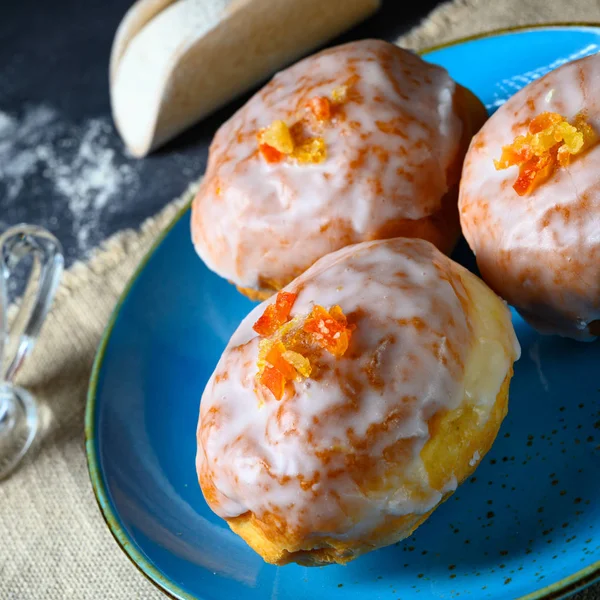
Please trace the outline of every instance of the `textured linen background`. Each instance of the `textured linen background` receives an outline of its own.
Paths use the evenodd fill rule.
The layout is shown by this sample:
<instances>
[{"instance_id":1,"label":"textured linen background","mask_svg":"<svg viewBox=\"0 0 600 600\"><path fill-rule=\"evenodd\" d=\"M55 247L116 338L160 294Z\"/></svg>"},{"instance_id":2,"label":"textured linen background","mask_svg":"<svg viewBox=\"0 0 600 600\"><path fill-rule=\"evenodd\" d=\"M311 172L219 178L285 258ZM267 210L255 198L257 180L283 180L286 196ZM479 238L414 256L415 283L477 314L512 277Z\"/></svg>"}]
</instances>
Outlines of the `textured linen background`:
<instances>
[{"instance_id":1,"label":"textured linen background","mask_svg":"<svg viewBox=\"0 0 600 600\"><path fill-rule=\"evenodd\" d=\"M112 309L131 274L154 240L193 193L192 188L136 231L121 232L106 242L87 263L75 265L66 273L53 309L34 354L20 375L20 383L32 391L44 404L45 427L36 453L9 479L0 483L0 600L100 599L105 600L157 600L165 597L135 569L114 541L99 513L88 477L84 450L83 419L87 385L94 354ZM523 24L559 21L582 22L600 22L600 0L494 0L457 0L440 6L418 27L399 40L402 45L417 49L489 30ZM595 586L576 596L577 600L600 599L600 586Z\"/></svg>"}]
</instances>

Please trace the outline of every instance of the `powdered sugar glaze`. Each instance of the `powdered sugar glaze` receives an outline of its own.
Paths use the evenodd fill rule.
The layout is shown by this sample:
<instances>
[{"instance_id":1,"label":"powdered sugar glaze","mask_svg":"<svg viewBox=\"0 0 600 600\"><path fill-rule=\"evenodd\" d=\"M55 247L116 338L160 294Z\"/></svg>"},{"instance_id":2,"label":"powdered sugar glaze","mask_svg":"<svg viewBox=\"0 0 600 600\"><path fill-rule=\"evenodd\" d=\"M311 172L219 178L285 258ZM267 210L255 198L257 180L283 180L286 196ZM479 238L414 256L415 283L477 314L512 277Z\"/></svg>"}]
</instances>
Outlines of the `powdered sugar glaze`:
<instances>
[{"instance_id":1,"label":"powdered sugar glaze","mask_svg":"<svg viewBox=\"0 0 600 600\"><path fill-rule=\"evenodd\" d=\"M383 41L365 40L329 49L305 60L280 73L219 129L212 144L205 179L194 204L192 230L197 251L210 268L241 287L261 288L261 279L290 281L323 255L353 243L381 237L380 231L399 218L416 220L436 213L449 186L448 172L456 167L463 126L452 105L456 86L444 69L424 62L417 56ZM349 94L330 124L315 133L324 139L328 157L321 164L267 163L257 151L257 132L279 119L291 125L307 112L306 102L316 96L330 97L334 89L349 84Z\"/></svg>"},{"instance_id":2,"label":"powdered sugar glaze","mask_svg":"<svg viewBox=\"0 0 600 600\"><path fill-rule=\"evenodd\" d=\"M232 517L251 511L260 519L266 515L285 520L286 528L344 536L377 526L388 515L424 514L439 502L444 492L454 489L457 480L450 473L443 489L432 489L419 454L429 436L427 421L439 410L456 408L465 398L464 376L465 362L473 346L473 331L465 308L469 302L456 265L424 240L397 239L349 246L322 259L285 289L298 294L291 316L308 314L315 303L328 307L337 303L356 327L347 353L339 360L324 352L317 377L293 383L279 403L269 392L262 393L256 386L258 339L251 327L272 299L254 309L234 334L203 394L199 424L197 466L202 488L212 509L222 517ZM484 420L511 365L508 358L515 348L508 348L485 383L490 392L473 398Z\"/></svg>"},{"instance_id":3,"label":"powdered sugar glaze","mask_svg":"<svg viewBox=\"0 0 600 600\"><path fill-rule=\"evenodd\" d=\"M587 327L600 316L600 144L574 159L567 168L557 169L551 177L527 196L519 197L511 187L518 175L518 167L497 171L492 160L500 158L502 146L511 143L515 136L525 134L530 119L545 111L557 112L570 119L582 110L596 132L600 134L600 55L596 54L565 65L527 86L502 106L474 138L465 162L459 201L463 231L478 260L478 264L486 281L511 303L515 305L532 324L543 331L584 339L591 337Z\"/></svg>"}]
</instances>

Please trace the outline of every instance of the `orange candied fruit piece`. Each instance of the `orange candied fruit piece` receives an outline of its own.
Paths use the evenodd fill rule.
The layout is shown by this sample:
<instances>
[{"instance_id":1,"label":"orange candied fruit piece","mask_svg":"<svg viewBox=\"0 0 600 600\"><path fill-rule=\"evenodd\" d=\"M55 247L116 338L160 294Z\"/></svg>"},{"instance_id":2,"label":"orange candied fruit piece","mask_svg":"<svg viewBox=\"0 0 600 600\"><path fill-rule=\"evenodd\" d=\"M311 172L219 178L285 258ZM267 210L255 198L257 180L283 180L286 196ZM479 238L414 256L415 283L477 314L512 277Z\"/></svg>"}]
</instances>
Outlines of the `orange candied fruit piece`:
<instances>
[{"instance_id":1,"label":"orange candied fruit piece","mask_svg":"<svg viewBox=\"0 0 600 600\"><path fill-rule=\"evenodd\" d=\"M545 180L550 176L553 169L553 158L550 155L541 157L535 156L520 165L519 175L512 188L521 196L526 195L533 187L537 180Z\"/></svg>"},{"instance_id":2,"label":"orange candied fruit piece","mask_svg":"<svg viewBox=\"0 0 600 600\"><path fill-rule=\"evenodd\" d=\"M261 130L257 135L259 151L267 163L277 163L281 161L285 155L290 155L294 149L294 142L290 131L286 123L280 120L276 120L268 127Z\"/></svg>"},{"instance_id":3,"label":"orange candied fruit piece","mask_svg":"<svg viewBox=\"0 0 600 600\"><path fill-rule=\"evenodd\" d=\"M336 305L327 310L323 306L315 305L306 319L299 317L290 320L290 311L298 295L283 291L278 293L275 302L267 306L263 314L254 324L253 329L262 337L259 344L257 381L272 392L277 401L282 399L287 382L310 377L312 370L312 366L308 358L295 350L310 351L319 346L339 358L346 352L354 326L348 324L347 319L340 307Z\"/></svg>"},{"instance_id":4,"label":"orange candied fruit piece","mask_svg":"<svg viewBox=\"0 0 600 600\"><path fill-rule=\"evenodd\" d=\"M329 314L338 322L346 326L347 324L347 319L340 306L339 305L335 305L329 310Z\"/></svg>"},{"instance_id":5,"label":"orange candied fruit piece","mask_svg":"<svg viewBox=\"0 0 600 600\"><path fill-rule=\"evenodd\" d=\"M259 143L268 145L275 149L281 153L287 155L292 153L294 149L294 142L289 128L285 122L281 120L275 120L266 128L259 131L258 136Z\"/></svg>"},{"instance_id":6,"label":"orange candied fruit piece","mask_svg":"<svg viewBox=\"0 0 600 600\"><path fill-rule=\"evenodd\" d=\"M254 331L263 337L267 337L273 334L283 325L287 322L293 305L296 299L297 295L289 292L281 291L278 294L275 302L267 306L262 316L257 320L253 326Z\"/></svg>"},{"instance_id":7,"label":"orange candied fruit piece","mask_svg":"<svg viewBox=\"0 0 600 600\"><path fill-rule=\"evenodd\" d=\"M282 355L283 359L293 366L294 368L300 376L305 378L310 376L312 371L312 367L309 360L301 354L294 351L286 350Z\"/></svg>"},{"instance_id":8,"label":"orange candied fruit piece","mask_svg":"<svg viewBox=\"0 0 600 600\"><path fill-rule=\"evenodd\" d=\"M311 373L311 365L307 358L296 352L288 350L284 344L280 341L272 342L269 340L264 340L260 343L265 343L265 351L264 358L259 358L259 381L271 391L278 401L282 398L285 386L288 381L298 380L304 377L309 377Z\"/></svg>"},{"instance_id":9,"label":"orange candied fruit piece","mask_svg":"<svg viewBox=\"0 0 600 600\"><path fill-rule=\"evenodd\" d=\"M259 150L266 162L273 164L281 161L284 155L272 146L262 143L264 144L259 144Z\"/></svg>"},{"instance_id":10,"label":"orange candied fruit piece","mask_svg":"<svg viewBox=\"0 0 600 600\"><path fill-rule=\"evenodd\" d=\"M311 334L314 341L333 355L338 358L344 355L348 347L351 338L352 328L348 326L346 317L339 306L334 306L328 311L321 306L316 305L307 319L304 325L304 331Z\"/></svg>"},{"instance_id":11,"label":"orange candied fruit piece","mask_svg":"<svg viewBox=\"0 0 600 600\"><path fill-rule=\"evenodd\" d=\"M334 88L331 94L331 97L334 103L342 103L346 101L348 94L349 86L345 85L341 85L341 86Z\"/></svg>"},{"instance_id":12,"label":"orange candied fruit piece","mask_svg":"<svg viewBox=\"0 0 600 600\"><path fill-rule=\"evenodd\" d=\"M567 167L572 157L584 151L597 141L597 135L591 126L587 123L583 114L577 114L570 124L565 117L557 113L543 112L532 119L529 124L527 133L516 137L512 144L503 147L500 159L494 161L495 169L500 170L519 165L519 175L512 188L521 196L527 194L537 185L549 178L557 167Z\"/></svg>"},{"instance_id":13,"label":"orange candied fruit piece","mask_svg":"<svg viewBox=\"0 0 600 600\"><path fill-rule=\"evenodd\" d=\"M288 362L284 357L284 353L286 352L286 348L282 342L278 341L271 346L266 355L265 359L267 363L276 369L281 373L285 380L291 380L295 379L297 375L296 370L293 365Z\"/></svg>"},{"instance_id":14,"label":"orange candied fruit piece","mask_svg":"<svg viewBox=\"0 0 600 600\"><path fill-rule=\"evenodd\" d=\"M566 121L566 120L561 114L546 111L538 115L531 120L528 127L529 133L534 134L539 133L561 122Z\"/></svg>"},{"instance_id":15,"label":"orange candied fruit piece","mask_svg":"<svg viewBox=\"0 0 600 600\"><path fill-rule=\"evenodd\" d=\"M276 400L281 400L284 393L286 381L282 373L277 369L269 365L267 365L260 376L260 383L271 391Z\"/></svg>"},{"instance_id":16,"label":"orange candied fruit piece","mask_svg":"<svg viewBox=\"0 0 600 600\"><path fill-rule=\"evenodd\" d=\"M323 138L317 137L313 137L306 140L294 149L293 156L300 164L309 164L307 163L317 164L323 162L326 158L326 146Z\"/></svg>"},{"instance_id":17,"label":"orange candied fruit piece","mask_svg":"<svg viewBox=\"0 0 600 600\"><path fill-rule=\"evenodd\" d=\"M287 156L294 159L300 164L320 163L326 159L326 147L323 138L317 137L310 137L303 139L299 132L302 128L300 122L289 128L284 121L276 120L268 127L259 131L257 135L259 151L267 163L279 163Z\"/></svg>"},{"instance_id":18,"label":"orange candied fruit piece","mask_svg":"<svg viewBox=\"0 0 600 600\"><path fill-rule=\"evenodd\" d=\"M328 121L331 117L331 103L329 99L325 97L317 96L310 99L307 103L308 107L317 120L322 121Z\"/></svg>"}]
</instances>

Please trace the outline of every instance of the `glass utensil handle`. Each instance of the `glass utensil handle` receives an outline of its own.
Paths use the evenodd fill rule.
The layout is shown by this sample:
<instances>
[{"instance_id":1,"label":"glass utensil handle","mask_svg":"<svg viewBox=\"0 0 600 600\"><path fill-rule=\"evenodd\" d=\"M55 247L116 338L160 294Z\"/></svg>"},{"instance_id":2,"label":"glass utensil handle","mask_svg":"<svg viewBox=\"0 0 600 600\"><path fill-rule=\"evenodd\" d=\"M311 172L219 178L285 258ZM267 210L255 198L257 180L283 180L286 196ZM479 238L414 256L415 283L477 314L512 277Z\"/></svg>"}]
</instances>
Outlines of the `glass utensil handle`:
<instances>
[{"instance_id":1,"label":"glass utensil handle","mask_svg":"<svg viewBox=\"0 0 600 600\"><path fill-rule=\"evenodd\" d=\"M31 446L38 430L39 423L38 406L34 398L25 390L13 384L15 376L32 349L52 303L63 268L64 259L59 242L47 231L36 226L20 225L7 230L0 238L0 480L10 475ZM27 257L33 261L27 285L20 305L9 330L7 282L15 273L17 266Z\"/></svg>"},{"instance_id":2,"label":"glass utensil handle","mask_svg":"<svg viewBox=\"0 0 600 600\"><path fill-rule=\"evenodd\" d=\"M55 294L63 268L63 256L59 242L54 236L42 228L26 225L20 225L7 230L0 238L0 384L11 384L18 370L32 350ZM32 256L33 264L21 305L9 331L7 312L8 308L7 281L19 263L28 256Z\"/></svg>"}]
</instances>

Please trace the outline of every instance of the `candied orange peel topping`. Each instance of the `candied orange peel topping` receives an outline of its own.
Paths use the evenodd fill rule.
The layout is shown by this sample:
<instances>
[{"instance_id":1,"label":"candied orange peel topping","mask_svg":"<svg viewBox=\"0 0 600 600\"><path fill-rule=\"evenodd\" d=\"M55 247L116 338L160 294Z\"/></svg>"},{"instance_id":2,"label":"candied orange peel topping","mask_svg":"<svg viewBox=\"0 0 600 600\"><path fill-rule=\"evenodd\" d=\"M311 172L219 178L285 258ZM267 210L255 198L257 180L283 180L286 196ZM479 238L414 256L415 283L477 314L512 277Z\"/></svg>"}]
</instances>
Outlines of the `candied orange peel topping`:
<instances>
[{"instance_id":1,"label":"candied orange peel topping","mask_svg":"<svg viewBox=\"0 0 600 600\"><path fill-rule=\"evenodd\" d=\"M318 122L327 122L333 117L336 109L348 99L349 85L342 85L333 89L329 97L321 96L316 96L311 98L306 102L306 106Z\"/></svg>"},{"instance_id":2,"label":"candied orange peel topping","mask_svg":"<svg viewBox=\"0 0 600 600\"><path fill-rule=\"evenodd\" d=\"M327 310L323 306L315 305L309 315L290 318L290 313L297 294L282 291L278 293L275 302L269 305L253 327L262 338L259 343L258 368L257 381L271 392L276 400L282 400L287 382L299 381L310 376L313 370L311 360L317 357L324 349L337 358L344 355L348 347L354 326L349 324L341 308L336 305Z\"/></svg>"},{"instance_id":3,"label":"candied orange peel topping","mask_svg":"<svg viewBox=\"0 0 600 600\"><path fill-rule=\"evenodd\" d=\"M293 157L301 164L305 164L312 163L316 164L324 161L326 157L326 146L323 138L317 137L309 138L298 145L294 150Z\"/></svg>"},{"instance_id":4,"label":"candied orange peel topping","mask_svg":"<svg viewBox=\"0 0 600 600\"><path fill-rule=\"evenodd\" d=\"M260 130L257 135L259 151L265 161L271 164L278 163L287 158L295 161L299 164L317 164L323 162L327 157L326 145L323 137L305 136L305 125L309 124L308 120L303 118L290 126L281 120L275 120L267 127ZM337 107L348 99L349 85L343 85L333 89L330 97L316 96L309 99L306 103L306 107L316 122L317 128L323 124L331 121Z\"/></svg>"},{"instance_id":5,"label":"candied orange peel topping","mask_svg":"<svg viewBox=\"0 0 600 600\"><path fill-rule=\"evenodd\" d=\"M285 122L281 120L275 120L266 128L259 133L260 141L262 143L272 147L283 154L291 154L294 149L294 142L290 130Z\"/></svg>"},{"instance_id":6,"label":"candied orange peel topping","mask_svg":"<svg viewBox=\"0 0 600 600\"><path fill-rule=\"evenodd\" d=\"M571 123L562 115L552 112L543 112L530 121L527 134L516 137L512 144L503 147L500 159L494 161L495 169L500 170L519 165L519 175L512 188L521 196L526 195L552 175L556 168L568 166L572 157L585 151L598 140L596 134L581 112L573 118Z\"/></svg>"},{"instance_id":7,"label":"candied orange peel topping","mask_svg":"<svg viewBox=\"0 0 600 600\"><path fill-rule=\"evenodd\" d=\"M289 320L289 315L297 296L296 294L282 291L277 294L275 303L268 305L261 317L256 322L253 326L254 331L263 337L270 336Z\"/></svg>"},{"instance_id":8,"label":"candied orange peel topping","mask_svg":"<svg viewBox=\"0 0 600 600\"><path fill-rule=\"evenodd\" d=\"M271 164L280 162L283 158L284 154L280 152L276 149L270 145L261 143L259 146L259 150L266 162Z\"/></svg>"},{"instance_id":9,"label":"candied orange peel topping","mask_svg":"<svg viewBox=\"0 0 600 600\"><path fill-rule=\"evenodd\" d=\"M321 306L315 305L304 325L304 331L312 334L314 341L333 355L339 358L344 355L348 347L353 328L348 326L347 319L339 306L334 306L328 311Z\"/></svg>"},{"instance_id":10,"label":"candied orange peel topping","mask_svg":"<svg viewBox=\"0 0 600 600\"><path fill-rule=\"evenodd\" d=\"M278 401L282 399L285 389L286 381L284 376L277 368L267 365L260 376L260 383L270 390L271 392Z\"/></svg>"},{"instance_id":11,"label":"candied orange peel topping","mask_svg":"<svg viewBox=\"0 0 600 600\"><path fill-rule=\"evenodd\" d=\"M342 85L333 89L331 96L333 102L338 104L342 103L346 101L348 96L349 86L347 85Z\"/></svg>"},{"instance_id":12,"label":"candied orange peel topping","mask_svg":"<svg viewBox=\"0 0 600 600\"><path fill-rule=\"evenodd\" d=\"M298 134L302 128L294 127L290 128L284 121L276 120L268 127L259 131L258 136L259 151L267 163L278 163L286 157L295 160L300 164L319 163L326 159L326 149L324 140L319 137L304 137Z\"/></svg>"}]
</instances>

